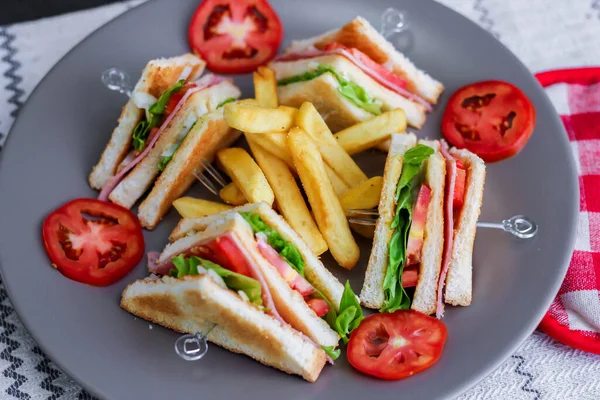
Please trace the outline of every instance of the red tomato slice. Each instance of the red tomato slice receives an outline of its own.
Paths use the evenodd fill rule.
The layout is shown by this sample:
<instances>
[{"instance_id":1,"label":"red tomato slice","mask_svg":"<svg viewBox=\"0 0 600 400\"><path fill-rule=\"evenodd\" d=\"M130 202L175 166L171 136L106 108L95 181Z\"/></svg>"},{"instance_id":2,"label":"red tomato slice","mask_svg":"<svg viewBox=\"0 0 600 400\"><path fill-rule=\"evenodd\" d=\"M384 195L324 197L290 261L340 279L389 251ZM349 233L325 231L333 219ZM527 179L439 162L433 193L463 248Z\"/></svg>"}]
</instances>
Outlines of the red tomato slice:
<instances>
[{"instance_id":1,"label":"red tomato slice","mask_svg":"<svg viewBox=\"0 0 600 400\"><path fill-rule=\"evenodd\" d=\"M459 167L459 161L457 161L456 167L457 167L456 171L456 175L454 191L453 198L453 208L459 210L462 206L464 202L465 191L466 181L466 171L462 165L462 162Z\"/></svg>"},{"instance_id":2,"label":"red tomato slice","mask_svg":"<svg viewBox=\"0 0 600 400\"><path fill-rule=\"evenodd\" d=\"M107 286L116 282L128 274L142 259L144 252L144 240L139 220L128 210L115 204L94 199L85 199L81 198L70 201L48 215L43 224L42 236L46 251L54 267L67 277L73 280L95 286Z\"/></svg>"},{"instance_id":3,"label":"red tomato slice","mask_svg":"<svg viewBox=\"0 0 600 400\"><path fill-rule=\"evenodd\" d=\"M459 148L465 148L475 153L488 162L498 161L515 155L524 147L531 135L535 126L536 112L532 103L520 89L508 83L499 81L484 81L465 86L454 93L449 100L442 121L442 132L446 139L455 146Z\"/></svg>"},{"instance_id":4,"label":"red tomato slice","mask_svg":"<svg viewBox=\"0 0 600 400\"><path fill-rule=\"evenodd\" d=\"M369 56L356 48L350 48L336 42L334 42L327 45L324 49L326 51L336 49L344 49L348 51L369 69L387 81L396 85L402 88L406 88L408 84L402 77L387 69L380 64L371 59Z\"/></svg>"},{"instance_id":5,"label":"red tomato slice","mask_svg":"<svg viewBox=\"0 0 600 400\"><path fill-rule=\"evenodd\" d=\"M172 94L170 99L165 108L164 118L168 117L175 109L177 105L181 100L187 91L188 90L196 86L196 84L192 83L191 84L187 84L183 86L180 90Z\"/></svg>"},{"instance_id":6,"label":"red tomato slice","mask_svg":"<svg viewBox=\"0 0 600 400\"><path fill-rule=\"evenodd\" d=\"M431 200L431 189L426 185L421 185L417 197L416 203L413 212L411 226L409 232L407 244L407 254L406 265L408 266L418 264L421 259L421 250L423 246L424 236L424 232L427 216L428 207Z\"/></svg>"},{"instance_id":7,"label":"red tomato slice","mask_svg":"<svg viewBox=\"0 0 600 400\"><path fill-rule=\"evenodd\" d=\"M402 287L406 288L410 287L414 287L417 285L418 279L418 270L417 266L412 266L404 268L401 279L402 285Z\"/></svg>"},{"instance_id":8,"label":"red tomato slice","mask_svg":"<svg viewBox=\"0 0 600 400\"><path fill-rule=\"evenodd\" d=\"M310 308L315 312L318 317L321 317L325 315L330 311L330 307L328 303L323 299L319 298L313 298L309 300L308 299L307 303Z\"/></svg>"},{"instance_id":9,"label":"red tomato slice","mask_svg":"<svg viewBox=\"0 0 600 400\"><path fill-rule=\"evenodd\" d=\"M351 334L347 351L348 360L354 368L365 374L386 380L397 380L406 378L418 373L432 366L440 358L447 336L447 328L440 320L413 310L400 310L393 313L380 313L371 315L365 318Z\"/></svg>"},{"instance_id":10,"label":"red tomato slice","mask_svg":"<svg viewBox=\"0 0 600 400\"><path fill-rule=\"evenodd\" d=\"M188 37L190 45L195 53L199 54L207 63L208 69L220 73L246 73L254 71L258 66L265 64L276 55L283 36L283 28L278 16L266 0L204 0L195 12L188 30Z\"/></svg>"},{"instance_id":11,"label":"red tomato slice","mask_svg":"<svg viewBox=\"0 0 600 400\"><path fill-rule=\"evenodd\" d=\"M243 275L254 278L251 267L250 267L246 258L243 253L239 250L235 242L228 236L222 236L204 245L207 247L213 252L215 260L211 260L224 268Z\"/></svg>"}]
</instances>

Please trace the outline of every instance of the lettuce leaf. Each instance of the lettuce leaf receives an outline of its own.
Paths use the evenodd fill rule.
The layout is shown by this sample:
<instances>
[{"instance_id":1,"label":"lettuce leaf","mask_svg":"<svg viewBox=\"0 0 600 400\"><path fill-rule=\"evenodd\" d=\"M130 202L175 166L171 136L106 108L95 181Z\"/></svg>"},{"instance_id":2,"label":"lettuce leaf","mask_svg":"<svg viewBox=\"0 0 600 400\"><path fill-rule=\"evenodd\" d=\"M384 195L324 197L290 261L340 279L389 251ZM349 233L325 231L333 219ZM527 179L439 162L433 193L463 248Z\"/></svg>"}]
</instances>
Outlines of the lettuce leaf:
<instances>
[{"instance_id":1,"label":"lettuce leaf","mask_svg":"<svg viewBox=\"0 0 600 400\"><path fill-rule=\"evenodd\" d=\"M232 97L230 97L225 100L217 105L216 109L218 109L222 107L226 104L236 101L236 99Z\"/></svg>"},{"instance_id":2,"label":"lettuce leaf","mask_svg":"<svg viewBox=\"0 0 600 400\"><path fill-rule=\"evenodd\" d=\"M341 337L344 343L348 343L350 333L358 326L364 317L363 314L362 309L348 281L346 282L340 303L339 312L335 321L335 329Z\"/></svg>"},{"instance_id":3,"label":"lettuce leaf","mask_svg":"<svg viewBox=\"0 0 600 400\"><path fill-rule=\"evenodd\" d=\"M212 262L196 256L191 256L187 257L181 253L180 255L172 259L173 265L176 267L170 270L169 275L178 278L188 275L199 275L198 268L200 266L208 270L212 270L218 274L223 280L228 288L236 292L243 291L248 297L251 303L262 306L261 287L259 282L252 278L234 272L224 268Z\"/></svg>"},{"instance_id":4,"label":"lettuce leaf","mask_svg":"<svg viewBox=\"0 0 600 400\"><path fill-rule=\"evenodd\" d=\"M179 148L189 133L197 123L199 121L195 121L191 126L186 133L181 139L174 147L171 153L168 155L163 156L158 165L158 167L159 171L163 171L172 159L175 153Z\"/></svg>"},{"instance_id":5,"label":"lettuce leaf","mask_svg":"<svg viewBox=\"0 0 600 400\"><path fill-rule=\"evenodd\" d=\"M341 350L336 348L334 347L336 346L321 346L324 351L328 354L331 359L335 360L340 356Z\"/></svg>"},{"instance_id":6,"label":"lettuce leaf","mask_svg":"<svg viewBox=\"0 0 600 400\"><path fill-rule=\"evenodd\" d=\"M159 125L163 116L167 105L173 94L177 92L182 88L185 81L181 79L165 91L154 104L152 104L148 110L149 119L144 119L138 123L134 130L132 145L136 151L142 151L151 130Z\"/></svg>"},{"instance_id":7,"label":"lettuce leaf","mask_svg":"<svg viewBox=\"0 0 600 400\"><path fill-rule=\"evenodd\" d=\"M357 106L372 114L377 115L381 114L381 103L377 100L372 98L361 86L342 77L331 67L323 65L319 65L316 69L297 75L282 79L277 82L277 86L283 86L294 83L308 81L316 78L326 73L331 73L337 80L339 84L338 91L345 97Z\"/></svg>"},{"instance_id":8,"label":"lettuce leaf","mask_svg":"<svg viewBox=\"0 0 600 400\"><path fill-rule=\"evenodd\" d=\"M402 285L402 276L406 254L406 248L412 215L413 201L411 194L412 183L415 176L419 173L422 163L434 153L433 149L420 143L406 152L403 158L403 165L395 195L396 209L394 218L390 226L394 230L389 244L388 257L388 266L384 279L383 287L385 300L380 312L393 312L399 309L406 309L410 308L411 300Z\"/></svg>"},{"instance_id":9,"label":"lettuce leaf","mask_svg":"<svg viewBox=\"0 0 600 400\"><path fill-rule=\"evenodd\" d=\"M240 214L249 224L255 233L261 232L266 235L268 244L275 249L284 260L302 276L304 277L304 271L305 263L297 247L287 241L276 231L265 223L262 219L259 214L250 212L245 212Z\"/></svg>"},{"instance_id":10,"label":"lettuce leaf","mask_svg":"<svg viewBox=\"0 0 600 400\"><path fill-rule=\"evenodd\" d=\"M163 171L171 160L172 160L174 153L177 149L175 149L175 150L172 154L167 156L163 156L158 165L158 167L159 171ZM179 147L178 145L177 148Z\"/></svg>"},{"instance_id":11,"label":"lettuce leaf","mask_svg":"<svg viewBox=\"0 0 600 400\"><path fill-rule=\"evenodd\" d=\"M349 335L360 323L364 317L362 311L362 309L348 281L347 280L340 302L339 313L329 299L316 288L314 288L316 292L313 297L320 298L326 301L330 307L330 311L323 317L330 327L340 334L346 344L348 341ZM267 225L258 214L250 212L239 213L250 225L255 233L262 232L267 236L268 243L300 274L304 277L304 268L305 264L303 259L297 248L283 239L280 234Z\"/></svg>"}]
</instances>

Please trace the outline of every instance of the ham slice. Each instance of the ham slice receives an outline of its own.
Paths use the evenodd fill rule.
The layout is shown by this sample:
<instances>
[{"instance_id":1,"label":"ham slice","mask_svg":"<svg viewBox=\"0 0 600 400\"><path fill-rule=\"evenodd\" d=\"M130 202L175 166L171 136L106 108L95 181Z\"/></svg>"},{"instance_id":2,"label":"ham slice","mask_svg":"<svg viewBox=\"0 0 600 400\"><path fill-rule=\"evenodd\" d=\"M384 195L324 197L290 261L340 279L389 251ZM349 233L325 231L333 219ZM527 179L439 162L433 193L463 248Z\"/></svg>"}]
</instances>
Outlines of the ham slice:
<instances>
[{"instance_id":1,"label":"ham slice","mask_svg":"<svg viewBox=\"0 0 600 400\"><path fill-rule=\"evenodd\" d=\"M441 318L444 312L443 293L446 277L449 267L453 246L454 226L453 205L454 191L457 171L456 164L456 160L448 153L448 146L445 141L441 141L441 152L446 161L446 170L447 168L445 191L444 228L444 245L441 270L438 284L436 312L436 317Z\"/></svg>"},{"instance_id":2,"label":"ham slice","mask_svg":"<svg viewBox=\"0 0 600 400\"><path fill-rule=\"evenodd\" d=\"M273 61L280 62L293 61L314 58L329 55L339 55L344 57L353 63L369 76L383 86L406 98L423 106L428 111L432 111L432 106L423 98L394 83L387 80L364 63L350 52L341 48L332 48L334 49L324 50L312 49L300 52L292 52L278 57Z\"/></svg>"},{"instance_id":3,"label":"ham slice","mask_svg":"<svg viewBox=\"0 0 600 400\"><path fill-rule=\"evenodd\" d=\"M256 236L257 247L262 256L273 266L286 281L291 288L299 292L304 297L308 296L316 292L312 285L305 279L280 256L275 249L272 248L268 243L264 234L259 233Z\"/></svg>"},{"instance_id":4,"label":"ham slice","mask_svg":"<svg viewBox=\"0 0 600 400\"><path fill-rule=\"evenodd\" d=\"M114 189L118 185L128 172L132 170L151 150L161 134L184 104L190 96L194 93L222 82L227 79L225 78L212 74L208 74L195 82L196 87L190 88L181 99L174 110L165 120L154 134L149 136L147 145L143 151L138 156L134 158L106 183L99 195L98 200L107 201L110 194Z\"/></svg>"}]
</instances>

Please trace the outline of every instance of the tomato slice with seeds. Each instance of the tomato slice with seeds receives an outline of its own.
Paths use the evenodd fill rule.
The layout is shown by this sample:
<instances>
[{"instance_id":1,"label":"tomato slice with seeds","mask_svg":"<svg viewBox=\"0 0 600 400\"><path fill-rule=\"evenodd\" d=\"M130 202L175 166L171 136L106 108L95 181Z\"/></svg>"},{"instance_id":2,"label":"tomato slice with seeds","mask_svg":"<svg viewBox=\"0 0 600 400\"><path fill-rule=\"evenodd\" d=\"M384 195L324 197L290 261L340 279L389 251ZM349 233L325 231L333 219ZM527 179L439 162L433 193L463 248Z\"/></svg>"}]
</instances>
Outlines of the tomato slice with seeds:
<instances>
[{"instance_id":1,"label":"tomato slice with seeds","mask_svg":"<svg viewBox=\"0 0 600 400\"><path fill-rule=\"evenodd\" d=\"M220 73L246 73L254 71L258 66L265 64L276 55L283 36L283 28L278 16L266 0L204 0L195 12L188 30L188 37L190 45L195 53L199 54L207 63L208 69Z\"/></svg>"},{"instance_id":2,"label":"tomato slice with seeds","mask_svg":"<svg viewBox=\"0 0 600 400\"><path fill-rule=\"evenodd\" d=\"M73 280L95 286L108 286L118 281L129 273L142 259L144 252L144 240L139 220L128 210L115 204L94 199L85 199L81 198L70 201L48 215L43 224L42 236L46 251L54 267L67 277Z\"/></svg>"},{"instance_id":3,"label":"tomato slice with seeds","mask_svg":"<svg viewBox=\"0 0 600 400\"><path fill-rule=\"evenodd\" d=\"M362 373L386 380L398 380L406 378L423 371L432 366L440 358L447 336L447 329L442 321L413 310L399 310L393 313L381 313L371 315L362 320L359 326L351 333L347 351L348 360L353 367Z\"/></svg>"},{"instance_id":4,"label":"tomato slice with seeds","mask_svg":"<svg viewBox=\"0 0 600 400\"><path fill-rule=\"evenodd\" d=\"M442 120L442 133L450 143L459 148L466 148L481 157L484 161L491 162L502 160L516 154L524 147L531 135L535 126L536 114L534 106L524 93L514 85L500 81L485 81L468 85L455 92L450 98Z\"/></svg>"}]
</instances>

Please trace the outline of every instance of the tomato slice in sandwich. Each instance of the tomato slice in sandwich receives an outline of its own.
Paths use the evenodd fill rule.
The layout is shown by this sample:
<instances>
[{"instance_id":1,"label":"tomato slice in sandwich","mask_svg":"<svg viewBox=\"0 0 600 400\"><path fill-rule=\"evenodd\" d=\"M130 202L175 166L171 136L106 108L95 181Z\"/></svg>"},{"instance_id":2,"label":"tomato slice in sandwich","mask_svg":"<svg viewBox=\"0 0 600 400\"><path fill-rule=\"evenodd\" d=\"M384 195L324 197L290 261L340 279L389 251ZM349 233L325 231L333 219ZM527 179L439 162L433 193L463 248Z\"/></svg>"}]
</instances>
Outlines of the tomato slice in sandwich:
<instances>
[{"instance_id":1,"label":"tomato slice in sandwich","mask_svg":"<svg viewBox=\"0 0 600 400\"><path fill-rule=\"evenodd\" d=\"M447 336L447 328L440 320L413 310L399 310L392 313L380 313L367 316L352 333L348 345L347 356L351 365L362 373L386 380L397 380L406 378L423 371L432 366L440 358Z\"/></svg>"},{"instance_id":2,"label":"tomato slice in sandwich","mask_svg":"<svg viewBox=\"0 0 600 400\"><path fill-rule=\"evenodd\" d=\"M220 73L246 73L254 71L258 66L265 64L276 55L283 36L283 28L278 16L266 0L204 0L197 9L192 19L188 32L189 43L195 53L199 54L207 63L208 69Z\"/></svg>"},{"instance_id":3,"label":"tomato slice in sandwich","mask_svg":"<svg viewBox=\"0 0 600 400\"><path fill-rule=\"evenodd\" d=\"M453 208L458 211L462 206L464 202L465 191L466 181L466 170L461 162L457 159L456 166L456 175L454 191L453 196Z\"/></svg>"},{"instance_id":4,"label":"tomato slice in sandwich","mask_svg":"<svg viewBox=\"0 0 600 400\"><path fill-rule=\"evenodd\" d=\"M218 238L212 241L206 245L212 252L214 254L215 262L225 268L237 273L250 277L254 277L251 269L246 258L235 242L230 237L225 235Z\"/></svg>"},{"instance_id":5,"label":"tomato slice in sandwich","mask_svg":"<svg viewBox=\"0 0 600 400\"><path fill-rule=\"evenodd\" d=\"M428 209L431 199L431 190L428 186L423 184L419 190L413 212L411 226L409 232L406 251L407 253L406 265L408 266L420 263L421 259L421 251L424 243L425 227L427 220L427 215Z\"/></svg>"},{"instance_id":6,"label":"tomato slice in sandwich","mask_svg":"<svg viewBox=\"0 0 600 400\"><path fill-rule=\"evenodd\" d=\"M46 251L53 265L64 275L73 280L95 286L105 286L113 284L129 273L142 259L144 252L144 239L139 221L129 210L115 204L94 199L75 199L62 206L48 215L43 224L42 236Z\"/></svg>"},{"instance_id":7,"label":"tomato slice in sandwich","mask_svg":"<svg viewBox=\"0 0 600 400\"><path fill-rule=\"evenodd\" d=\"M188 90L192 88L198 86L194 83L191 83L184 86L178 91L172 94L165 108L164 119L166 119L175 109Z\"/></svg>"}]
</instances>

